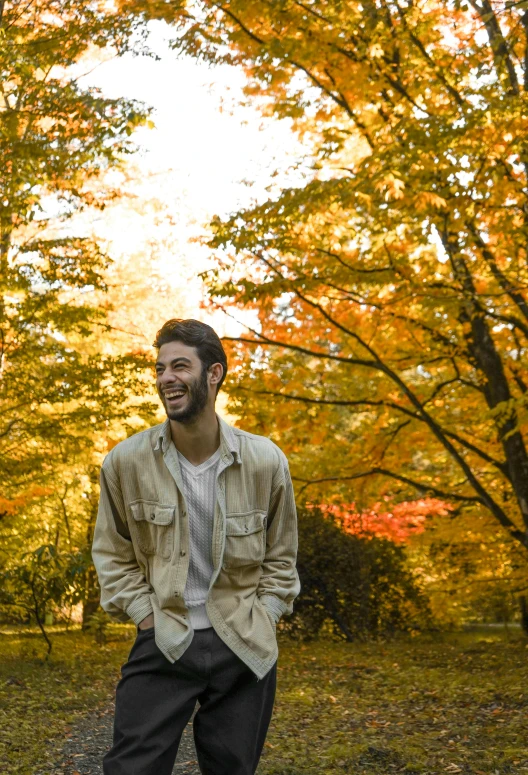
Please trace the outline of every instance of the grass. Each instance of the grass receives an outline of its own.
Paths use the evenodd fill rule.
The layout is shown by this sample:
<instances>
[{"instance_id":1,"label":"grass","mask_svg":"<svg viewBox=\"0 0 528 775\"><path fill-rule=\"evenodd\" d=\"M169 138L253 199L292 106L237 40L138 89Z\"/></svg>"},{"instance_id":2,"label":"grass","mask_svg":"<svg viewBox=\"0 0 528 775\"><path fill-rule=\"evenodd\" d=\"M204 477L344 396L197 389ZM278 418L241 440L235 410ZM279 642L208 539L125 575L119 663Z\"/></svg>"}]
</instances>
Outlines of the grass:
<instances>
[{"instance_id":1,"label":"grass","mask_svg":"<svg viewBox=\"0 0 528 775\"><path fill-rule=\"evenodd\" d=\"M518 631L486 630L403 638L381 643L347 644L324 639L305 645L281 639L276 707L259 769L259 775L323 775L346 773L357 775L464 773L475 775L520 775L528 770L528 639ZM0 770L3 775L34 775L61 760L57 753L76 718L111 701L121 665L126 658L135 636L132 626L111 626L109 642L101 648L79 630L55 632L52 656L48 665L42 662L46 647L36 633L23 631L0 632Z\"/></svg>"},{"instance_id":2,"label":"grass","mask_svg":"<svg viewBox=\"0 0 528 775\"><path fill-rule=\"evenodd\" d=\"M58 753L71 726L77 718L94 709L111 702L121 665L126 659L133 642L135 631L133 626L111 625L109 643L99 647L92 637L82 633L78 627L67 632L62 627L50 627L53 648L50 660L44 663L47 646L35 629L13 628L0 630L0 772L4 775L34 775L38 772L54 771L54 766L61 758Z\"/></svg>"},{"instance_id":3,"label":"grass","mask_svg":"<svg viewBox=\"0 0 528 775\"><path fill-rule=\"evenodd\" d=\"M321 641L304 646L286 642L282 644L279 666L279 686L275 712L259 771L260 775L294 775L348 773L356 775L473 773L477 775L518 775L528 771L528 639L518 631L513 634L486 629L479 631L401 639L383 643L350 644Z\"/></svg>"}]
</instances>

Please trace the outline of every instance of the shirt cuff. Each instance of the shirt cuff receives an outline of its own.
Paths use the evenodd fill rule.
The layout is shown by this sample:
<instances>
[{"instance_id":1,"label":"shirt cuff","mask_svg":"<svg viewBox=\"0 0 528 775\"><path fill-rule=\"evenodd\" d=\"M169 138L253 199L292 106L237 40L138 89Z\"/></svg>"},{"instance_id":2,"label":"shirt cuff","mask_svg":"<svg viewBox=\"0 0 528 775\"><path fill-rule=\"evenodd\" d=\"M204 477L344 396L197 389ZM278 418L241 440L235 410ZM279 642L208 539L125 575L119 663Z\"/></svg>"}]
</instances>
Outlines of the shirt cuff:
<instances>
[{"instance_id":1,"label":"shirt cuff","mask_svg":"<svg viewBox=\"0 0 528 775\"><path fill-rule=\"evenodd\" d=\"M126 610L127 615L133 620L136 625L139 625L141 621L151 614L153 613L153 607L149 595L144 595L133 600Z\"/></svg>"},{"instance_id":2,"label":"shirt cuff","mask_svg":"<svg viewBox=\"0 0 528 775\"><path fill-rule=\"evenodd\" d=\"M268 594L260 595L260 600L271 616L275 623L277 623L288 608L286 604L274 595Z\"/></svg>"}]
</instances>

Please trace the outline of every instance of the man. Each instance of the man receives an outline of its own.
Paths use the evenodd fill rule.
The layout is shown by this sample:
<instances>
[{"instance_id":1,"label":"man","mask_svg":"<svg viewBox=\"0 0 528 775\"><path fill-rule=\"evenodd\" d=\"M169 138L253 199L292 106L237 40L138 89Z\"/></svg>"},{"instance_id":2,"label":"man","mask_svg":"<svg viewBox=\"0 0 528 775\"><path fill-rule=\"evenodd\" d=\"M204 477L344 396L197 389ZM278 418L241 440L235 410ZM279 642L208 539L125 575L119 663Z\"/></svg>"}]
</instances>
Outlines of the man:
<instances>
[{"instance_id":1,"label":"man","mask_svg":"<svg viewBox=\"0 0 528 775\"><path fill-rule=\"evenodd\" d=\"M203 775L254 775L272 714L276 681L276 623L283 614L292 612L292 603L300 588L295 566L297 543L295 503L286 458L271 440L233 428L215 414L215 399L228 367L221 341L211 327L195 320L167 321L157 334L156 386L168 418L166 422L128 438L112 449L102 465L100 505L93 542L93 557L100 583L102 608L119 621L134 620L138 632L117 688L113 746L102 762L104 775L171 775L182 732L199 701L193 727L199 765Z\"/></svg>"}]
</instances>

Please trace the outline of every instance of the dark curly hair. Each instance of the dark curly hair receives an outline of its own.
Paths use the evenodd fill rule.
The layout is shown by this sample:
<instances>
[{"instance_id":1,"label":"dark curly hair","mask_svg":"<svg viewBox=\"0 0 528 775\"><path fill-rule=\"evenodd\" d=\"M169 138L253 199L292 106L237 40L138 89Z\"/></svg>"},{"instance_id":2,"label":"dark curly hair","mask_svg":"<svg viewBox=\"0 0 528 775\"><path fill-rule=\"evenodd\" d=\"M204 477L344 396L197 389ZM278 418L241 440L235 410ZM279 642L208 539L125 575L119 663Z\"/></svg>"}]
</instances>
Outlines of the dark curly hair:
<instances>
[{"instance_id":1,"label":"dark curly hair","mask_svg":"<svg viewBox=\"0 0 528 775\"><path fill-rule=\"evenodd\" d=\"M164 323L157 333L153 345L158 351L163 344L174 341L178 341L195 348L202 364L202 369L207 369L215 363L220 363L223 367L223 375L217 386L217 394L227 374L227 358L220 339L212 327L195 319L171 319Z\"/></svg>"}]
</instances>

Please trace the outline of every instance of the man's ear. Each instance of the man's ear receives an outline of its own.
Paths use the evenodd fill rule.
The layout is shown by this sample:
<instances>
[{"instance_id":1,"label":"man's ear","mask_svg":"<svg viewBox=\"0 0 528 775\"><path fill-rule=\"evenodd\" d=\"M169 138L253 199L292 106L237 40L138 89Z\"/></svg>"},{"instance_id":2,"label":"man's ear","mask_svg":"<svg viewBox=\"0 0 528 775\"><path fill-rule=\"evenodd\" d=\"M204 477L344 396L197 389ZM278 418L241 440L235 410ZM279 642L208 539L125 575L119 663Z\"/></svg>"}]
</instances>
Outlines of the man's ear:
<instances>
[{"instance_id":1,"label":"man's ear","mask_svg":"<svg viewBox=\"0 0 528 775\"><path fill-rule=\"evenodd\" d=\"M215 385L219 383L222 378L224 369L221 363L215 363L209 367L209 380L210 384Z\"/></svg>"}]
</instances>

